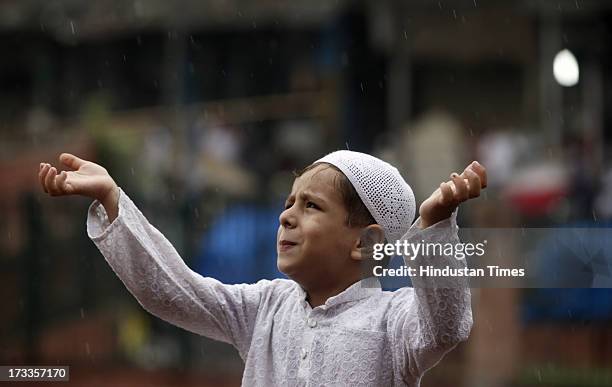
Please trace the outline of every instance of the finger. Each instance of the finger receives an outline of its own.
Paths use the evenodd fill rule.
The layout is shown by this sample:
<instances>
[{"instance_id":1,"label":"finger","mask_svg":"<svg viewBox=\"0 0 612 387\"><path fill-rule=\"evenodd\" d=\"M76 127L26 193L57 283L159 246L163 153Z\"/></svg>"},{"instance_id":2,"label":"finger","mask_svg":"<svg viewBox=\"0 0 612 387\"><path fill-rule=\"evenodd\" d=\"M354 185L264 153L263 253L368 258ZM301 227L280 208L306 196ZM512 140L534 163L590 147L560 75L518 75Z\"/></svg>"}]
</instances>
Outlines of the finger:
<instances>
[{"instance_id":1,"label":"finger","mask_svg":"<svg viewBox=\"0 0 612 387\"><path fill-rule=\"evenodd\" d=\"M439 185L441 195L440 204L445 206L453 204L454 200L454 196L452 188L450 182L444 182Z\"/></svg>"},{"instance_id":2,"label":"finger","mask_svg":"<svg viewBox=\"0 0 612 387\"><path fill-rule=\"evenodd\" d=\"M55 183L59 193L65 194L68 193L68 187L66 183L67 178L68 176L66 171L62 171L55 179Z\"/></svg>"},{"instance_id":3,"label":"finger","mask_svg":"<svg viewBox=\"0 0 612 387\"><path fill-rule=\"evenodd\" d=\"M455 173L454 172L451 176L455 189L455 199L458 203L466 200L469 198L469 194L467 184L463 177Z\"/></svg>"},{"instance_id":4,"label":"finger","mask_svg":"<svg viewBox=\"0 0 612 387\"><path fill-rule=\"evenodd\" d=\"M60 162L73 170L76 170L86 163L86 161L75 156L75 155L68 153L62 153L59 157Z\"/></svg>"},{"instance_id":5,"label":"finger","mask_svg":"<svg viewBox=\"0 0 612 387\"><path fill-rule=\"evenodd\" d=\"M38 176L39 178L40 183L45 193L48 193L48 191L45 184L45 177L50 167L50 165L45 163L42 163L42 166Z\"/></svg>"},{"instance_id":6,"label":"finger","mask_svg":"<svg viewBox=\"0 0 612 387\"><path fill-rule=\"evenodd\" d=\"M486 188L487 186L487 177L486 168L481 164L477 161L473 161L467 168L471 169L479 176L481 184L481 188Z\"/></svg>"},{"instance_id":7,"label":"finger","mask_svg":"<svg viewBox=\"0 0 612 387\"><path fill-rule=\"evenodd\" d=\"M480 195L481 188L481 184L480 177L471 169L466 169L462 175L464 177L468 179L468 198L474 198Z\"/></svg>"},{"instance_id":8,"label":"finger","mask_svg":"<svg viewBox=\"0 0 612 387\"><path fill-rule=\"evenodd\" d=\"M49 194L54 195L58 194L56 193L57 189L55 185L55 177L57 173L55 167L50 167L45 177L45 185L47 189Z\"/></svg>"}]
</instances>

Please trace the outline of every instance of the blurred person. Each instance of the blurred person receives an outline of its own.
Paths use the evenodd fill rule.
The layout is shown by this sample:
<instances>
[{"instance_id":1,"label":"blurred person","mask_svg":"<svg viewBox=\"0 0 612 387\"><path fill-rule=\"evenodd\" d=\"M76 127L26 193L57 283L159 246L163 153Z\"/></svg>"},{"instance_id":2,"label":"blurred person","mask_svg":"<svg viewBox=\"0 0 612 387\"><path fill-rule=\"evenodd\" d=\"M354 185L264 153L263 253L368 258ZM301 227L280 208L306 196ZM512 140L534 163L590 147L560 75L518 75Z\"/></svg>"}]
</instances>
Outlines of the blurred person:
<instances>
[{"instance_id":1,"label":"blurred person","mask_svg":"<svg viewBox=\"0 0 612 387\"><path fill-rule=\"evenodd\" d=\"M202 132L199 141L199 151L203 154L221 163L238 163L242 146L240 137L234 128L225 123L219 118L210 118L205 122L197 124Z\"/></svg>"},{"instance_id":2,"label":"blurred person","mask_svg":"<svg viewBox=\"0 0 612 387\"><path fill-rule=\"evenodd\" d=\"M455 149L466 149L466 142L462 127L456 118L444 110L434 109L424 114L414 123L404 128L402 149L407 150L399 154L400 164L411 171L411 178L415 186L415 195L419 198L425 198L429 196L429 189L445 176L453 166L462 165L465 160L461 151L456 153ZM426 161L431 159L432 154L436 154L436 163Z\"/></svg>"},{"instance_id":3,"label":"blurred person","mask_svg":"<svg viewBox=\"0 0 612 387\"><path fill-rule=\"evenodd\" d=\"M518 168L520 163L524 163L528 160L530 155L537 154L541 154L537 150L531 149L529 145L536 141L530 139L518 132L509 130L490 130L479 137L477 147L477 151L478 159L483 162L491 173L491 178L488 182L489 188L501 189L512 179Z\"/></svg>"},{"instance_id":4,"label":"blurred person","mask_svg":"<svg viewBox=\"0 0 612 387\"><path fill-rule=\"evenodd\" d=\"M39 176L43 190L53 196L77 194L95 199L88 212L87 226L88 234L115 272L145 309L164 320L195 333L232 344L245 362L242 385L419 385L423 374L459 343L468 337L472 324L470 293L466 278L457 277L451 286L441 287L436 277L412 277L413 288L405 288L392 292L382 291L377 278L364 272L373 243L407 241L411 243L436 242L458 242L456 218L458 205L471 198L478 197L487 180L486 170L477 162L472 163L460 174L454 173L419 206L420 217L413 223L416 207L413 191L393 166L370 155L349 151L336 151L318 160L298 173L279 219L277 238L277 267L291 279L262 280L254 284L226 285L212 278L203 277L189 269L168 240L152 226L103 167L70 154L62 154L59 161L72 170L59 172L49 164L41 162ZM465 267L465 261L442 255L435 263L455 267ZM406 266L414 262L406 259Z\"/></svg>"},{"instance_id":5,"label":"blurred person","mask_svg":"<svg viewBox=\"0 0 612 387\"><path fill-rule=\"evenodd\" d=\"M596 196L594 206L594 212L598 218L602 218L600 219L607 222L612 222L612 168L611 168L604 172L600 183L601 187L599 192Z\"/></svg>"},{"instance_id":6,"label":"blurred person","mask_svg":"<svg viewBox=\"0 0 612 387\"><path fill-rule=\"evenodd\" d=\"M217 279L225 283L233 284L247 282L254 282L264 278L269 279L280 278L275 262L268 259L276 253L276 245L275 241L278 218L278 206L266 205L256 202L248 201L231 205L214 219L199 243L199 249L193 260L193 269L197 272ZM245 255L243 251L250 251L251 255Z\"/></svg>"}]
</instances>

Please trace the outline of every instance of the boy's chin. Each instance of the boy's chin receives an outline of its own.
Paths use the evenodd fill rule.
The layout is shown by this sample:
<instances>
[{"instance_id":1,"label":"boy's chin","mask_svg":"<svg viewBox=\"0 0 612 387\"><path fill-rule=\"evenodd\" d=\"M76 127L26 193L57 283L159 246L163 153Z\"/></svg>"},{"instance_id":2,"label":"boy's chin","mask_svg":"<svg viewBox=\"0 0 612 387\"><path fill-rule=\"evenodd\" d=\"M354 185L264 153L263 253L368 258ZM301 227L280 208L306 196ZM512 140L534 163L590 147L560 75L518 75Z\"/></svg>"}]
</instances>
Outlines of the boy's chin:
<instances>
[{"instance_id":1,"label":"boy's chin","mask_svg":"<svg viewBox=\"0 0 612 387\"><path fill-rule=\"evenodd\" d=\"M296 262L294 262L294 257L286 256L281 253L277 257L277 267L280 272L286 275L291 278L293 273L295 274L297 267Z\"/></svg>"},{"instance_id":2,"label":"boy's chin","mask_svg":"<svg viewBox=\"0 0 612 387\"><path fill-rule=\"evenodd\" d=\"M286 262L287 258L285 257L281 257L281 255L278 255L277 258L277 267L280 272L286 275L288 275L287 270L288 263Z\"/></svg>"}]
</instances>

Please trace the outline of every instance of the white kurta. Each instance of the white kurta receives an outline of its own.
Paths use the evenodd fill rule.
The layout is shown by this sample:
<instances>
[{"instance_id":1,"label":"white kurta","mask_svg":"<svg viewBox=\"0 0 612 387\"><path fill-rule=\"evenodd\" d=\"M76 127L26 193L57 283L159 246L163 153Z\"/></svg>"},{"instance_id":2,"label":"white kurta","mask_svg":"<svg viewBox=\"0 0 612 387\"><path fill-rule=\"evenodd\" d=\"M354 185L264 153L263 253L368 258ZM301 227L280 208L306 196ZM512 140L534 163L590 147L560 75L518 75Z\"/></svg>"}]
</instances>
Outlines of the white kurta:
<instances>
[{"instance_id":1,"label":"white kurta","mask_svg":"<svg viewBox=\"0 0 612 387\"><path fill-rule=\"evenodd\" d=\"M418 386L423 373L437 363L446 353L468 337L472 324L470 292L465 279L457 278L450 288L435 288L432 279L413 278L414 288L403 288L393 292L382 291L378 280L372 277L358 282L314 309L308 304L304 290L294 281L286 279L262 280L254 284L227 285L194 272L187 266L171 244L142 214L125 193L120 191L119 216L110 224L104 208L96 201L90 206L87 222L88 234L122 282L146 310L164 320L195 333L232 344L246 363L242 381L243 386L376 386L399 385ZM416 242L457 242L456 210L452 217L421 231L414 223L403 239ZM452 257L435 257L435 266L465 267L465 263ZM406 259L406 265L415 264Z\"/></svg>"}]
</instances>

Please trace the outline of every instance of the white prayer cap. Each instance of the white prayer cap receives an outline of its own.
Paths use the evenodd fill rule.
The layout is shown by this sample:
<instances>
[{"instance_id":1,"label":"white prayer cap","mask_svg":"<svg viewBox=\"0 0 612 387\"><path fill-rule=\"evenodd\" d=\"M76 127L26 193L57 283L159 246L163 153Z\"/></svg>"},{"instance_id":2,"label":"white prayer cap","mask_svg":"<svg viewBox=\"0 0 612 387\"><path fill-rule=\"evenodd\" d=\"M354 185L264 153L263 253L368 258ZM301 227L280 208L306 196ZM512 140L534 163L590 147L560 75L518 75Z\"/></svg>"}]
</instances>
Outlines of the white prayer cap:
<instances>
[{"instance_id":1,"label":"white prayer cap","mask_svg":"<svg viewBox=\"0 0 612 387\"><path fill-rule=\"evenodd\" d=\"M412 189L405 181L395 167L384 161L368 154L346 150L340 150L331 153L318 160L314 164L323 162L328 163L338 168L349 180L374 219L384 230L387 242L393 243L401 238L408 230L411 225L415 215L415 199Z\"/></svg>"}]
</instances>

